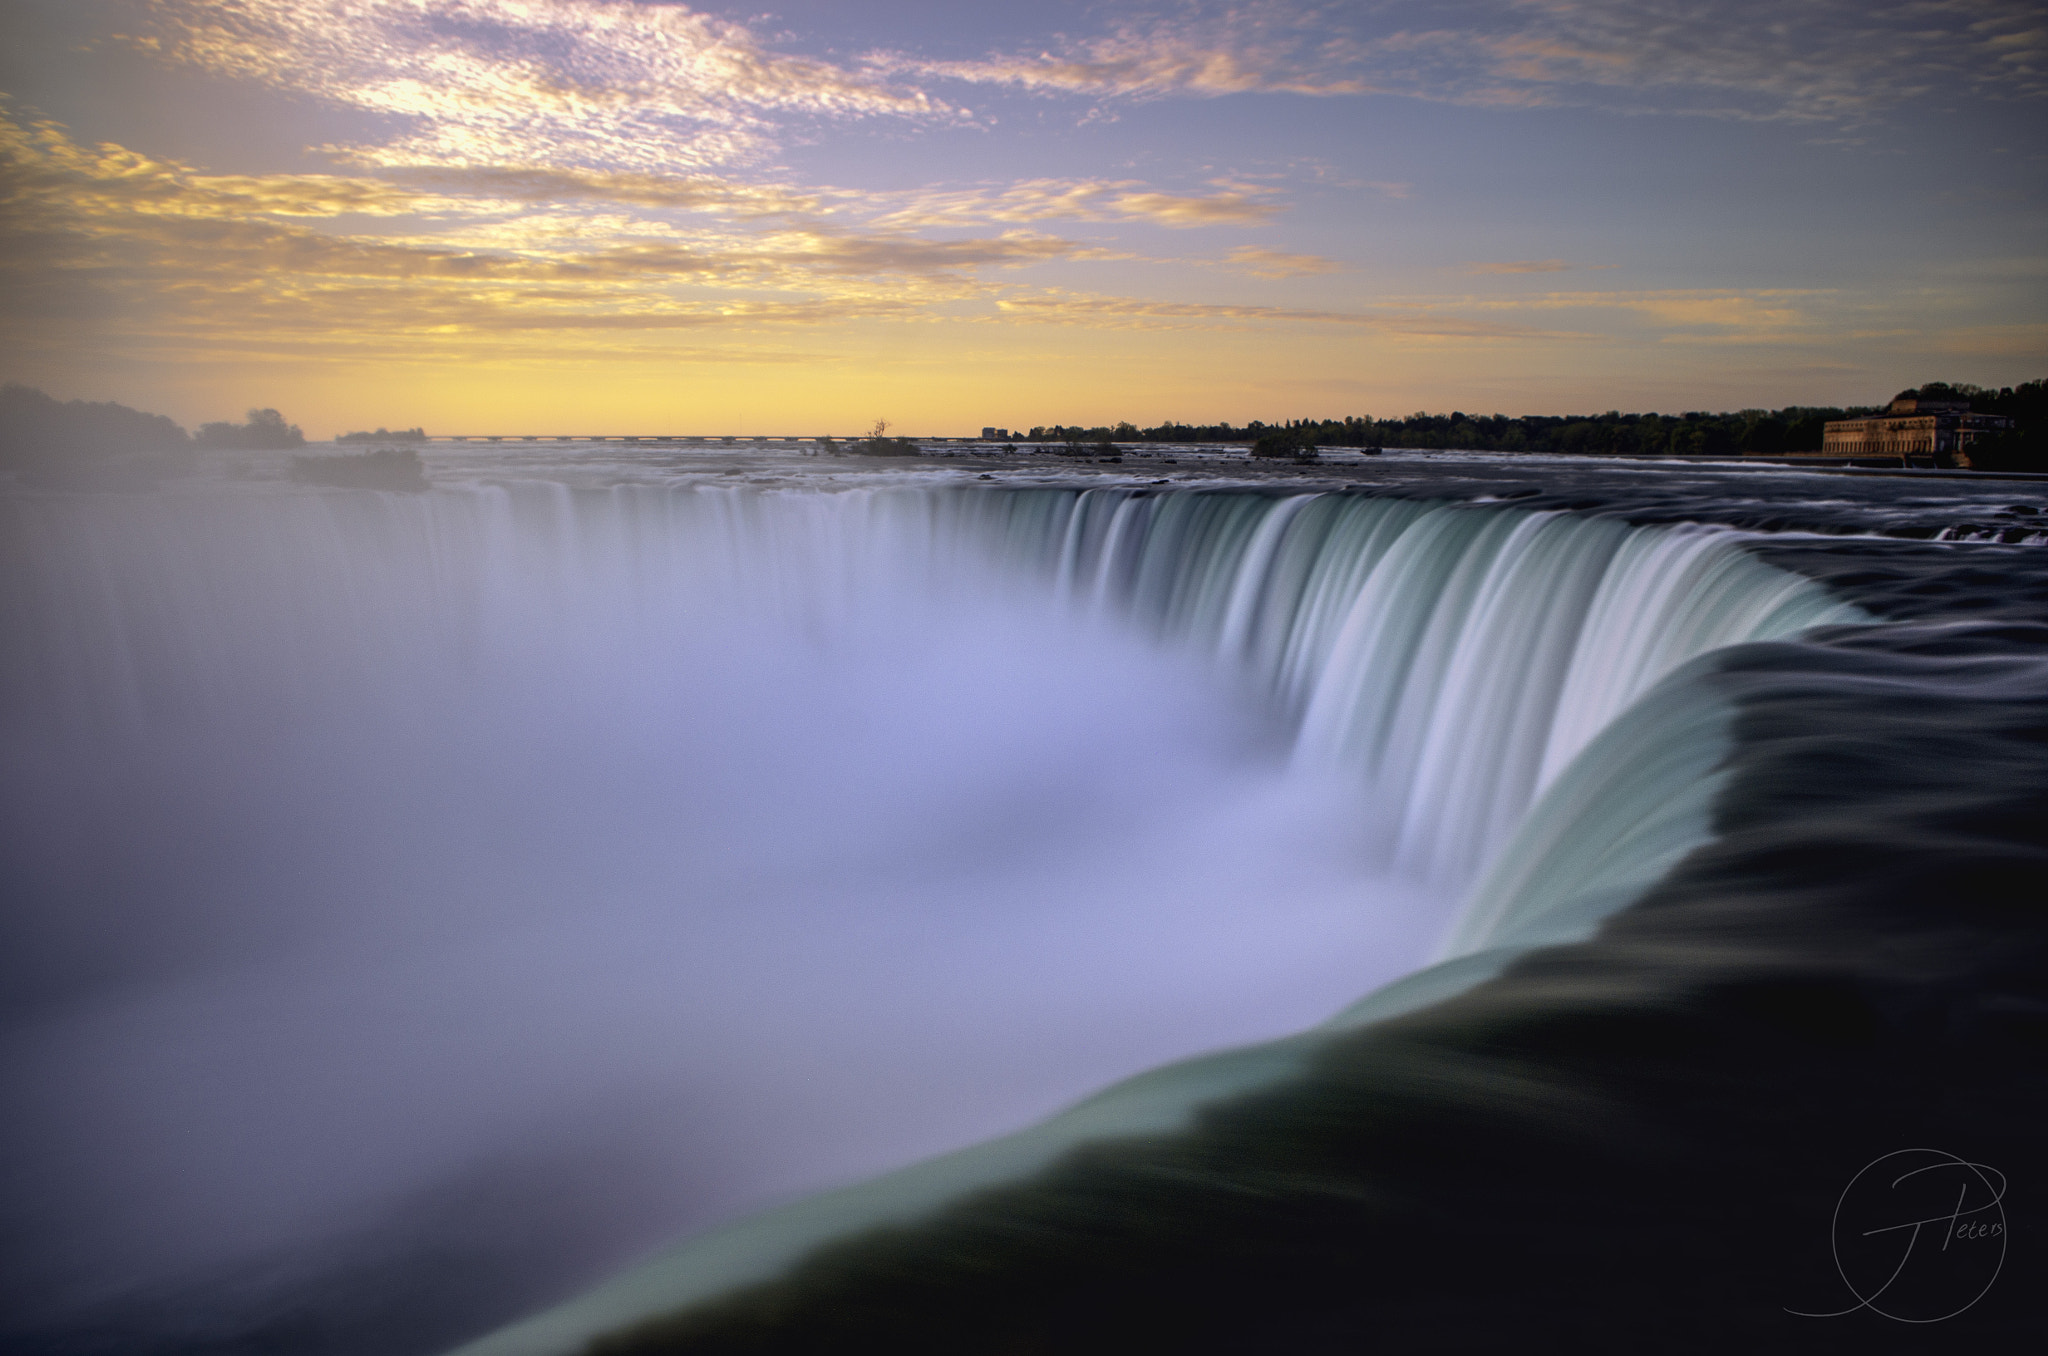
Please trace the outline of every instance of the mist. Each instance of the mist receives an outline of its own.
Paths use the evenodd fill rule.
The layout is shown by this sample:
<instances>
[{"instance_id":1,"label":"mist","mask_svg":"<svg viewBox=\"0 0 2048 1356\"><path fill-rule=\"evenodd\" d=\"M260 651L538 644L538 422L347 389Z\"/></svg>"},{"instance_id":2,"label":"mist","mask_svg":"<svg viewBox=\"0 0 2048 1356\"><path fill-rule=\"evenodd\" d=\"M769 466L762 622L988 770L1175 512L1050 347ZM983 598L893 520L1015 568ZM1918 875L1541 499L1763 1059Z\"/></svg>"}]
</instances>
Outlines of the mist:
<instances>
[{"instance_id":1,"label":"mist","mask_svg":"<svg viewBox=\"0 0 2048 1356\"><path fill-rule=\"evenodd\" d=\"M1083 606L887 492L603 491L514 482L414 497L219 483L138 496L22 496L8 503L1 846L14 900L3 926L7 1328L91 1344L125 1328L227 1344L268 1324L363 1325L361 1293L380 1293L389 1329L427 1347L544 1301L679 1234L1017 1127L1125 1075L1183 1055L1294 1031L1423 961L1449 919L1449 895L1389 875L1379 812L1362 780L1289 758L1289 727L1242 673Z\"/></svg>"}]
</instances>

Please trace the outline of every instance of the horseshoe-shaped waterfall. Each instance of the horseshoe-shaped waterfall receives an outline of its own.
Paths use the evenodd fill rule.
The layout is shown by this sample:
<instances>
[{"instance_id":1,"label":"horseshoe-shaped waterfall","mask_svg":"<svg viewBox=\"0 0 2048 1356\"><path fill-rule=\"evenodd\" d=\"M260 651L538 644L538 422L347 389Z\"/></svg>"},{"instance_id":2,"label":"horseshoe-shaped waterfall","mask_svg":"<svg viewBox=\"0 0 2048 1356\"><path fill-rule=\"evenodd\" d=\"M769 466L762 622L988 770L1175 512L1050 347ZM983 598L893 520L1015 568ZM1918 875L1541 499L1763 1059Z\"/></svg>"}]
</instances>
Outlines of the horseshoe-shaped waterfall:
<instances>
[{"instance_id":1,"label":"horseshoe-shaped waterfall","mask_svg":"<svg viewBox=\"0 0 2048 1356\"><path fill-rule=\"evenodd\" d=\"M560 1296L681 1231L686 1241L461 1350L473 1356L638 1350L806 1349L861 1339L848 1314L881 1304L903 1349L1109 1348L1161 1323L1180 1348L1320 1350L1366 1332L1333 1300L1308 1328L1246 1316L1331 1292L1329 1253L1287 1280L1245 1278L1231 1230L1329 1232L1407 1217L1300 1146L1301 1116L1490 1114L1636 1162L1639 1109L1541 1070L1558 1037L1503 1038L1531 1014L1665 1012L1712 986L1685 966L1805 973L1704 939L1617 941L1660 900L1763 898L1768 869L1727 864L1748 823L1808 760L1849 768L1879 707L2008 712L2041 682L2027 646L1778 563L1739 527L1458 496L1301 486L977 485L937 476L731 485L700 477L604 484L493 475L415 495L216 482L153 495L19 495L7 502L6 847L20 894L5 1041L17 1287L10 1303L63 1350L116 1350L134 1329L287 1333L316 1291L436 1350ZM1832 828L1777 812L1783 882ZM1184 1284L1266 1298L1189 1304L1192 1328L1159 1318ZM1402 1176L1410 1128L1369 1153L1372 1170ZM1051 1268L1068 1300L1026 1302ZM1417 1152L1416 1181L1452 1171Z\"/></svg>"}]
</instances>

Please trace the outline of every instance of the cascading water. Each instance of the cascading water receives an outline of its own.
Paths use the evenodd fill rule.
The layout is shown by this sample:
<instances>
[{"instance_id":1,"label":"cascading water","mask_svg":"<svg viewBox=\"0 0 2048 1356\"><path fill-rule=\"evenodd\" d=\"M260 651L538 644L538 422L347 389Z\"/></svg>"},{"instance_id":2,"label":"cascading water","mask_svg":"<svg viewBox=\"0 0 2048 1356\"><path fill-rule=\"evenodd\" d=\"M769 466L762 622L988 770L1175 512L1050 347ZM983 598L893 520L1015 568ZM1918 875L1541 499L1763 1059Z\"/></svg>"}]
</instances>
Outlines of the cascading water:
<instances>
[{"instance_id":1,"label":"cascading water","mask_svg":"<svg viewBox=\"0 0 2048 1356\"><path fill-rule=\"evenodd\" d=\"M1108 490L983 496L1002 519L999 536L1024 558L1043 560L1054 537L1059 591L1125 607L1162 633L1251 669L1282 710L1297 714L1296 758L1364 775L1395 815L1395 858L1423 877L1461 884L1502 844L1536 795L1614 718L1680 662L1728 645L1783 636L1819 625L1867 619L1805 580L1750 559L1734 532L1697 528L1645 528L1576 515L1340 495L1173 494Z\"/></svg>"},{"instance_id":2,"label":"cascading water","mask_svg":"<svg viewBox=\"0 0 2048 1356\"><path fill-rule=\"evenodd\" d=\"M655 1184L555 1256L523 1259L521 1307L669 1231L972 1141L1162 1059L1293 1031L1440 953L1467 957L1365 1001L1338 1028L1469 981L1514 948L1583 930L1706 835L1703 791L1724 739L1724 707L1681 683L1662 738L1573 762L1629 705L1692 656L1862 614L1745 554L1736 534L1486 506L1332 494L902 487L834 492L521 482L411 496L212 486L161 496L10 499L5 671L9 872L20 896L8 966L9 1233L39 1240L9 1301L28 1328L236 1302L252 1260L285 1256L312 1273L464 1173L587 1182L546 1162L623 1162ZM506 1349L535 1350L775 1268L818 1239L1027 1171L1079 1139L1173 1127L1205 1099L1277 1078L1320 1039L1314 1032L1142 1076L1031 1132L739 1226ZM1596 853L1605 869L1559 887L1558 853ZM1455 928L1450 907L1489 859L1495 868ZM1250 705L1216 679L1216 659L1267 699ZM1171 642L1162 653L1113 624L1125 616ZM594 1144L591 1121L635 1127Z\"/></svg>"}]
</instances>

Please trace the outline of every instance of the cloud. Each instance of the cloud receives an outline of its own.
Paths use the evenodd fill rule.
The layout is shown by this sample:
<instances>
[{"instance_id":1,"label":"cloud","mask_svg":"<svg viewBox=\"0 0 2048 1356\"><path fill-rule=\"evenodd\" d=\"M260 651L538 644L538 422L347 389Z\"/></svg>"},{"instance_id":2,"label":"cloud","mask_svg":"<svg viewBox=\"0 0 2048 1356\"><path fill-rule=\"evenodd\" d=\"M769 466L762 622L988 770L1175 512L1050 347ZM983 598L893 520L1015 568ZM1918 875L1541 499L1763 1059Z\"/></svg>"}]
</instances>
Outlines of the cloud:
<instances>
[{"instance_id":1,"label":"cloud","mask_svg":"<svg viewBox=\"0 0 2048 1356\"><path fill-rule=\"evenodd\" d=\"M1866 0L1807 0L1792 6L1760 0L1525 0L1512 6L1519 21L1500 28L1416 33L1418 53L1432 49L1467 69L1446 79L1447 92L1474 102L1579 102L1747 117L1857 120L1932 92L1979 91L2013 98L2048 94L2048 31L2033 0L1918 0L1874 4Z\"/></svg>"},{"instance_id":2,"label":"cloud","mask_svg":"<svg viewBox=\"0 0 2048 1356\"><path fill-rule=\"evenodd\" d=\"M81 147L52 123L24 126L0 115L0 323L25 343L89 342L97 352L247 349L249 340L331 343L338 358L378 348L392 358L444 351L454 336L576 330L590 333L809 326L861 319L915 320L995 293L982 274L1050 262L1109 257L1097 247L1022 228L945 240L821 221L803 212L811 199L711 181L561 172L501 174L465 170L406 176L406 183L327 176L212 176L115 146ZM621 198L686 209L695 225L588 210L587 197L610 209ZM368 234L338 228L349 212L401 217ZM559 211L535 212L534 201L568 204ZM492 196L466 201L463 187Z\"/></svg>"},{"instance_id":3,"label":"cloud","mask_svg":"<svg viewBox=\"0 0 2048 1356\"><path fill-rule=\"evenodd\" d=\"M1464 266L1464 272L1479 275L1510 275L1569 271L1574 266L1565 260L1542 260L1473 262Z\"/></svg>"},{"instance_id":4,"label":"cloud","mask_svg":"<svg viewBox=\"0 0 2048 1356\"><path fill-rule=\"evenodd\" d=\"M258 216L325 218L352 215L388 217L426 213L475 215L528 209L540 204L611 204L677 210L743 220L816 213L827 208L819 196L772 185L749 185L711 177L484 166L398 168L357 175L316 174L220 175L113 145L82 147L51 122L20 124L0 116L0 138L9 161L13 194L60 193L77 209L231 218Z\"/></svg>"},{"instance_id":5,"label":"cloud","mask_svg":"<svg viewBox=\"0 0 2048 1356\"><path fill-rule=\"evenodd\" d=\"M1255 93L1331 96L1371 92L1371 85L1348 67L1352 41L1331 24L1340 7L1253 1L1223 6L1181 5L1164 14L1141 15L1117 22L1106 34L1059 42L1055 49L1024 55L996 55L973 61L932 61L896 51L871 57L873 69L932 80L1013 87L1032 92L1137 99L1183 96L1211 97Z\"/></svg>"},{"instance_id":6,"label":"cloud","mask_svg":"<svg viewBox=\"0 0 2048 1356\"><path fill-rule=\"evenodd\" d=\"M1005 275L1034 265L1132 257L1037 228L1052 217L1164 224L1255 221L1273 209L1259 188L1219 180L1209 193L1167 193L1125 180L1046 180L881 198L733 183L711 176L559 168L425 167L360 175L219 176L113 145L80 146L55 124L21 125L0 115L0 222L10 246L0 258L0 309L13 335L40 343L86 342L99 352L261 353L269 345L328 345L339 360L371 351L416 359L442 352L526 351L521 334L652 335L681 330L754 331L880 319L901 322L970 315L1016 323L1122 328L1340 327L1441 344L1578 340L1583 332L1524 323L1509 312L1632 313L1669 336L1728 341L1812 332L1811 293L1792 291L1549 292L1532 296L1429 297L1350 310L1114 296L1021 288ZM1335 273L1343 264L1320 256L1241 244L1209 266L1265 280ZM1559 260L1475 265L1485 271L1554 272Z\"/></svg>"},{"instance_id":7,"label":"cloud","mask_svg":"<svg viewBox=\"0 0 2048 1356\"><path fill-rule=\"evenodd\" d=\"M2023 323L1943 327L1924 335L1914 331L1914 338L1926 338L1934 352L1972 358L2012 358L2036 361L2043 352L2048 352L2048 323L2029 322Z\"/></svg>"},{"instance_id":8,"label":"cloud","mask_svg":"<svg viewBox=\"0 0 2048 1356\"><path fill-rule=\"evenodd\" d=\"M790 283L811 275L877 276L899 274L933 276L974 270L1095 256L1097 251L1057 237L1017 231L994 238L936 241L907 236L809 230L791 230L767 235L739 249L652 245L625 245L573 257L557 265L563 272L612 277L640 274L692 274Z\"/></svg>"},{"instance_id":9,"label":"cloud","mask_svg":"<svg viewBox=\"0 0 2048 1356\"><path fill-rule=\"evenodd\" d=\"M1576 291L1514 296L1480 296L1444 300L1438 304L1479 312L1573 311L1593 314L1623 312L1637 317L1660 342L1764 343L1845 335L1844 316L1833 313L1841 298L1827 289L1660 289L1656 290ZM1611 331L1615 328L1610 320L1601 327Z\"/></svg>"},{"instance_id":10,"label":"cloud","mask_svg":"<svg viewBox=\"0 0 2048 1356\"><path fill-rule=\"evenodd\" d=\"M390 216L418 211L420 196L400 187L370 179L330 175L208 175L176 162L157 159L112 144L86 148L72 141L61 127L49 122L19 123L0 112L0 199L18 213L34 202L61 200L73 211L87 214L98 211L222 218L267 214L298 217L329 217L351 214Z\"/></svg>"},{"instance_id":11,"label":"cloud","mask_svg":"<svg viewBox=\"0 0 2048 1356\"><path fill-rule=\"evenodd\" d=\"M923 93L821 60L771 51L747 27L675 4L632 4L585 0L154 0L140 46L163 59L392 117L403 129L388 141L337 148L365 165L533 165L650 171L731 163L756 158L771 144L775 118L950 117L953 111Z\"/></svg>"},{"instance_id":12,"label":"cloud","mask_svg":"<svg viewBox=\"0 0 2048 1356\"><path fill-rule=\"evenodd\" d=\"M1278 209L1274 204L1260 201L1242 190L1208 195L1177 195L1154 192L1131 192L1118 195L1110 205L1121 216L1177 228L1229 224L1257 224L1269 219Z\"/></svg>"},{"instance_id":13,"label":"cloud","mask_svg":"<svg viewBox=\"0 0 2048 1356\"><path fill-rule=\"evenodd\" d=\"M1652 323L1657 340L1676 342L1768 342L1824 333L1827 325L1813 307L1836 300L1832 292L1810 289L1698 290L1555 292L1524 297L1450 296L1412 298L1359 310L1333 310L1249 304L1156 301L1142 298L1095 296L1053 290L1005 295L996 302L1004 317L1021 321L1116 328L1231 328L1254 325L1305 324L1360 328L1415 339L1442 341L1581 341L1600 338L1640 344L1641 332L1617 327L1613 319L1599 319L1584 328L1565 329L1491 318L1506 313L1577 311L1592 317L1624 311Z\"/></svg>"},{"instance_id":14,"label":"cloud","mask_svg":"<svg viewBox=\"0 0 2048 1356\"><path fill-rule=\"evenodd\" d=\"M1136 33L1127 29L1086 44L1076 55L1002 58L970 62L942 62L897 58L878 65L935 79L1015 86L1029 91L1141 98L1180 95L1214 96L1266 92L1322 96L1371 92L1363 80L1345 77L1317 79L1286 72L1285 63L1271 59L1272 54L1211 47L1183 35Z\"/></svg>"},{"instance_id":15,"label":"cloud","mask_svg":"<svg viewBox=\"0 0 2048 1356\"><path fill-rule=\"evenodd\" d=\"M1247 325L1304 324L1355 327L1404 336L1411 339L1475 341L1575 340L1591 337L1577 332L1544 329L1435 313L1422 308L1352 312L1224 303L1175 302L1051 292L1039 295L1002 297L997 304L1004 318L1017 321L1110 328L1233 328Z\"/></svg>"},{"instance_id":16,"label":"cloud","mask_svg":"<svg viewBox=\"0 0 2048 1356\"><path fill-rule=\"evenodd\" d=\"M1241 246L1231 251L1221 265L1225 268L1263 279L1282 279L1343 271L1347 266L1337 261L1316 255L1276 251L1253 246Z\"/></svg>"},{"instance_id":17,"label":"cloud","mask_svg":"<svg viewBox=\"0 0 2048 1356\"><path fill-rule=\"evenodd\" d=\"M1262 224L1278 214L1282 205L1267 200L1268 190L1255 186L1228 184L1209 194L1173 194L1147 188L1138 181L1035 179L999 186L981 186L952 190L923 190L900 196L875 219L876 224L897 228L963 226L987 223L1025 223L1061 219L1097 222L1141 222L1177 228ZM858 198L862 204L875 204L879 195L865 194Z\"/></svg>"},{"instance_id":18,"label":"cloud","mask_svg":"<svg viewBox=\"0 0 2048 1356\"><path fill-rule=\"evenodd\" d=\"M1188 3L1120 19L1101 34L1059 41L1039 52L996 54L977 61L932 61L897 52L876 57L874 69L932 81L1004 86L1038 94L1126 100L1278 93L1322 97L1378 94L1503 109L1566 105L1734 117L1856 121L1926 94L1971 91L2007 99L2048 95L2048 31L2037 0L1805 0L1789 6L1776 0L1396 0L1370 5L1256 0L1252 3Z\"/></svg>"},{"instance_id":19,"label":"cloud","mask_svg":"<svg viewBox=\"0 0 2048 1356\"><path fill-rule=\"evenodd\" d=\"M408 166L385 170L378 177L423 193L514 204L597 202L682 210L742 218L753 218L819 212L824 206L818 195L774 186L750 186L712 177L479 165L451 167Z\"/></svg>"}]
</instances>

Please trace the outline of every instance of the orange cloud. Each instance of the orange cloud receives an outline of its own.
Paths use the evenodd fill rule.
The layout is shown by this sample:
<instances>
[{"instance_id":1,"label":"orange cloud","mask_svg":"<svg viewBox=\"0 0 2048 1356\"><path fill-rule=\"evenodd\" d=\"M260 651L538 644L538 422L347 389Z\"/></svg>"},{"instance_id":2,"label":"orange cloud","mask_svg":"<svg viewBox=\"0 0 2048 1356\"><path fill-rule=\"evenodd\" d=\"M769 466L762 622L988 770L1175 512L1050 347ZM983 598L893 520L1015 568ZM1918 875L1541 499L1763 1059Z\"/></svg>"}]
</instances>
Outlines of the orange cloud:
<instances>
[{"instance_id":1,"label":"orange cloud","mask_svg":"<svg viewBox=\"0 0 2048 1356\"><path fill-rule=\"evenodd\" d=\"M1092 246L1024 228L941 241L899 230L856 229L804 215L818 198L697 179L539 171L438 170L392 181L326 175L216 176L112 146L81 147L52 124L23 127L0 116L0 212L10 247L0 256L1 325L20 343L85 342L100 349L186 347L192 353L324 335L338 354L381 348L394 357L446 350L451 336L549 330L632 331L836 324L858 319L914 320L993 294L987 272L1120 256ZM524 202L630 199L713 214L712 227L619 216L535 216ZM347 214L404 218L403 228L372 234L335 228ZM462 199L465 187L491 196Z\"/></svg>"},{"instance_id":2,"label":"orange cloud","mask_svg":"<svg viewBox=\"0 0 2048 1356\"><path fill-rule=\"evenodd\" d=\"M891 227L963 226L988 222L1030 222L1059 219L1099 222L1135 221L1178 228L1262 224L1277 215L1282 205L1263 200L1266 190L1254 186L1230 185L1210 194L1175 194L1149 189L1136 180L1077 180L1035 179L1005 185L946 190L921 190L902 197L900 206L885 207L875 224ZM861 201L872 203L875 195L859 195Z\"/></svg>"},{"instance_id":3,"label":"orange cloud","mask_svg":"<svg viewBox=\"0 0 2048 1356\"><path fill-rule=\"evenodd\" d=\"M1280 279L1344 271L1346 266L1337 261L1315 255L1278 251L1252 246L1241 246L1231 251L1223 263L1224 267L1262 279Z\"/></svg>"}]
</instances>

